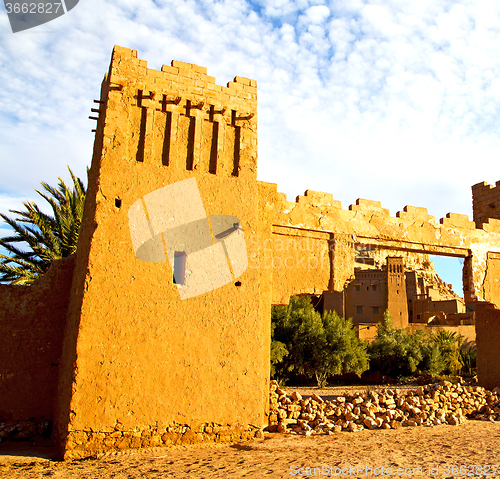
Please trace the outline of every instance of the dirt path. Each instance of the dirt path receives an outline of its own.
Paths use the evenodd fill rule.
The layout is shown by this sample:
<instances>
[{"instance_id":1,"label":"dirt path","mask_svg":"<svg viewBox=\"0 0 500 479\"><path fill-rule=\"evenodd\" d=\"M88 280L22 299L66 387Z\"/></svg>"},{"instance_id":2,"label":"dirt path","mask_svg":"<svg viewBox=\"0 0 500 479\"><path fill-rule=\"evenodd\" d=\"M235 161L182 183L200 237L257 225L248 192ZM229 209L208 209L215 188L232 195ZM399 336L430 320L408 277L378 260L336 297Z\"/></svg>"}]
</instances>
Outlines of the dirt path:
<instances>
[{"instance_id":1,"label":"dirt path","mask_svg":"<svg viewBox=\"0 0 500 479\"><path fill-rule=\"evenodd\" d=\"M451 466L491 465L500 463L500 423L470 421L460 426L447 426L407 428L396 430L367 430L357 433L342 432L334 435L309 437L288 435L267 434L262 442L248 442L231 445L209 445L167 448L131 453L123 453L70 463L55 462L50 460L50 448L31 448L25 444L0 444L0 478L15 479L47 478L64 479L128 479L203 478L208 479L231 478L348 477L352 478L387 477L387 468L391 468L392 475L398 477L444 477L448 478L471 477L500 477L500 469L495 475L493 469L474 470L469 467L455 470ZM362 472L361 466L373 468L371 474Z\"/></svg>"}]
</instances>

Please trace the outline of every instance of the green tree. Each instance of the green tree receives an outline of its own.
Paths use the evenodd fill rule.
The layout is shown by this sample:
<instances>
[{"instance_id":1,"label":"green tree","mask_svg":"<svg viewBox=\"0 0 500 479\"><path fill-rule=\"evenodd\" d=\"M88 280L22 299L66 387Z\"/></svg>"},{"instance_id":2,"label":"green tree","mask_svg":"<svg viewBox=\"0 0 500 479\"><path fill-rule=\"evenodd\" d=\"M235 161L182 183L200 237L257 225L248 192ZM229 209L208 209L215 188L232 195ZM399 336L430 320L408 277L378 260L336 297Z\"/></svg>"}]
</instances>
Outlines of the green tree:
<instances>
[{"instance_id":1,"label":"green tree","mask_svg":"<svg viewBox=\"0 0 500 479\"><path fill-rule=\"evenodd\" d=\"M431 344L437 345L445 361L445 366L444 370L448 373L455 374L463 367L460 360L460 352L463 341L463 337L456 332L443 330L439 330L431 334L429 339Z\"/></svg>"},{"instance_id":2,"label":"green tree","mask_svg":"<svg viewBox=\"0 0 500 479\"><path fill-rule=\"evenodd\" d=\"M285 357L289 354L285 344L283 342L272 339L271 344L270 358L271 364L271 377L275 378L278 374L277 366L283 362ZM271 337L274 338L274 332L276 325L273 321L271 324Z\"/></svg>"},{"instance_id":3,"label":"green tree","mask_svg":"<svg viewBox=\"0 0 500 479\"><path fill-rule=\"evenodd\" d=\"M319 386L321 381L318 378L323 376L324 364L324 353L327 347L326 339L321 315L313 309L311 304L311 308L305 308L302 313L298 321L298 326L294 332L293 341L290 348L295 370L299 373L311 378L316 377Z\"/></svg>"},{"instance_id":4,"label":"green tree","mask_svg":"<svg viewBox=\"0 0 500 479\"><path fill-rule=\"evenodd\" d=\"M36 203L30 201L23 203L26 211L8 210L18 216L12 219L5 215L0 213L0 217L14 230L14 234L0 239L0 246L8 250L8 255L0 254L0 282L15 284L30 284L46 272L54 260L66 257L76 252L79 231L83 214L83 210L86 190L83 183L68 167L73 183L71 190L62 179L58 177L59 183L56 188L42 182L45 192L35 191L45 200L49 203L53 214L49 215L42 212ZM27 249L22 245L27 244Z\"/></svg>"},{"instance_id":5,"label":"green tree","mask_svg":"<svg viewBox=\"0 0 500 479\"><path fill-rule=\"evenodd\" d=\"M381 371L384 375L396 378L407 376L414 374L417 370L424 357L423 352L423 347L425 339L425 334L422 330L412 333L402 329L397 329L392 326L392 318L387 309L384 314L383 322L378 325L377 337L369 347L369 352L371 369L375 371Z\"/></svg>"},{"instance_id":6,"label":"green tree","mask_svg":"<svg viewBox=\"0 0 500 479\"><path fill-rule=\"evenodd\" d=\"M464 342L461 347L459 357L461 365L461 374L468 375L472 375L476 373L477 351L475 342Z\"/></svg>"},{"instance_id":7,"label":"green tree","mask_svg":"<svg viewBox=\"0 0 500 479\"><path fill-rule=\"evenodd\" d=\"M447 361L441 350L438 345L431 341L427 337L423 343L422 346L423 359L420 368L422 371L434 376L438 375L446 369L447 365Z\"/></svg>"},{"instance_id":8,"label":"green tree","mask_svg":"<svg viewBox=\"0 0 500 479\"><path fill-rule=\"evenodd\" d=\"M354 373L359 376L369 368L369 359L367 351L367 342L359 340L353 327L352 319L343 320L336 312L327 312L322 316L323 338L322 346L315 351L315 353L319 359L314 371L319 387L323 387L330 376L350 373Z\"/></svg>"},{"instance_id":9,"label":"green tree","mask_svg":"<svg viewBox=\"0 0 500 479\"><path fill-rule=\"evenodd\" d=\"M292 373L299 373L298 361L297 357L298 351L294 347L297 334L300 327L302 317L309 311L314 309L308 297L292 297L287 306L272 306L271 317L272 342L271 343L271 376L281 382L285 382L289 380Z\"/></svg>"},{"instance_id":10,"label":"green tree","mask_svg":"<svg viewBox=\"0 0 500 479\"><path fill-rule=\"evenodd\" d=\"M367 344L358 339L352 326L352 320L345 321L335 313L327 313L323 316L314 310L309 297L292 297L288 306L272 306L272 328L271 363L272 373L277 380L286 381L290 376L292 372L315 378L320 387L324 385L330 376L343 373L354 372L359 375L368 368L368 356L366 350Z\"/></svg>"}]
</instances>

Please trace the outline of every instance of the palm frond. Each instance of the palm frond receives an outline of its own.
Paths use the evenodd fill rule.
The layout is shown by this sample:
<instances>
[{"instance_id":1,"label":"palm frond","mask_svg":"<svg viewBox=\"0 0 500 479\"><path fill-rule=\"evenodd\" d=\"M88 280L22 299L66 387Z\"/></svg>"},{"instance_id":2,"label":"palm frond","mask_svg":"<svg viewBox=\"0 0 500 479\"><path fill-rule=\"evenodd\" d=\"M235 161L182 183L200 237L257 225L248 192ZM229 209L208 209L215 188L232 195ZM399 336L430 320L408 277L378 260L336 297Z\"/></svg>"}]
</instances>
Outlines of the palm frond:
<instances>
[{"instance_id":1,"label":"palm frond","mask_svg":"<svg viewBox=\"0 0 500 479\"><path fill-rule=\"evenodd\" d=\"M51 206L52 215L42 212L36 203L27 201L22 204L26 211L8 210L18 217L11 218L4 214L0 213L0 217L14 230L12 235L0 239L0 246L6 250L9 255L0 254L0 281L12 284L30 284L45 273L53 261L70 255L76 252L78 238L83 212L86 190L82 180L74 175L68 166L73 185L71 189L60 177L57 187L51 186L44 182L40 183L45 191L34 190ZM28 245L26 250L15 244Z\"/></svg>"}]
</instances>

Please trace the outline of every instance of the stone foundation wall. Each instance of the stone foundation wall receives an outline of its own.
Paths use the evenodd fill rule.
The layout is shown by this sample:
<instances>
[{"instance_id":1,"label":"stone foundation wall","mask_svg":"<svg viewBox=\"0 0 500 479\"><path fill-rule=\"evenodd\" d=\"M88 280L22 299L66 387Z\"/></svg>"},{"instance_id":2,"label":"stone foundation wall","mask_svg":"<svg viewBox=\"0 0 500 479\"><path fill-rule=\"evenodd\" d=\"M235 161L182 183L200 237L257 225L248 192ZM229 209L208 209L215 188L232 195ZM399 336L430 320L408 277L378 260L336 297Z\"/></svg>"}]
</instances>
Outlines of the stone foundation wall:
<instances>
[{"instance_id":1,"label":"stone foundation wall","mask_svg":"<svg viewBox=\"0 0 500 479\"><path fill-rule=\"evenodd\" d=\"M208 423L202 425L197 428L193 428L188 425L175 424L165 427L152 427L142 430L137 429L124 431L119 428L96 432L92 431L72 431L68 434L66 447L68 451L64 459L78 459L108 452L133 449L179 445L185 445L201 443L225 443L250 440L255 438L259 439L263 438L263 430L256 427L239 425L233 426Z\"/></svg>"},{"instance_id":2,"label":"stone foundation wall","mask_svg":"<svg viewBox=\"0 0 500 479\"><path fill-rule=\"evenodd\" d=\"M9 440L16 441L32 440L33 439L40 438L47 439L51 437L52 429L52 421L41 418L33 418L27 421L21 421L11 420L0 422L0 442L9 441Z\"/></svg>"}]
</instances>

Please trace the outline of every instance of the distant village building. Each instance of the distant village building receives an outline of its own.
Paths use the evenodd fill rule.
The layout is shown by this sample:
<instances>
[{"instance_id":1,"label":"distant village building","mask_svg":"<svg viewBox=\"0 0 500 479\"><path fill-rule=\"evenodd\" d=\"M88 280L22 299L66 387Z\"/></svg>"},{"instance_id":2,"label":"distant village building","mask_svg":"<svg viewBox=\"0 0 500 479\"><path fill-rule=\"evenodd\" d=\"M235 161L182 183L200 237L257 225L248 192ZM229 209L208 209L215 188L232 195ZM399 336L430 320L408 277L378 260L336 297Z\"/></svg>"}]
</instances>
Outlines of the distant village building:
<instances>
[{"instance_id":1,"label":"distant village building","mask_svg":"<svg viewBox=\"0 0 500 479\"><path fill-rule=\"evenodd\" d=\"M463 299L454 294L455 298L444 297L435 284L418 275L417 271L405 271L404 261L402 257L387 257L387 264L371 269L355 268L355 277L342 292L324 292L321 299L320 308L322 312L335 311L342 317L351 318L361 337L370 338L376 334L376 325L382 321L384 313L387 309L391 315L394 327L403 328L416 324L431 326L453 326L474 325L475 314L473 308L466 305Z\"/></svg>"}]
</instances>

